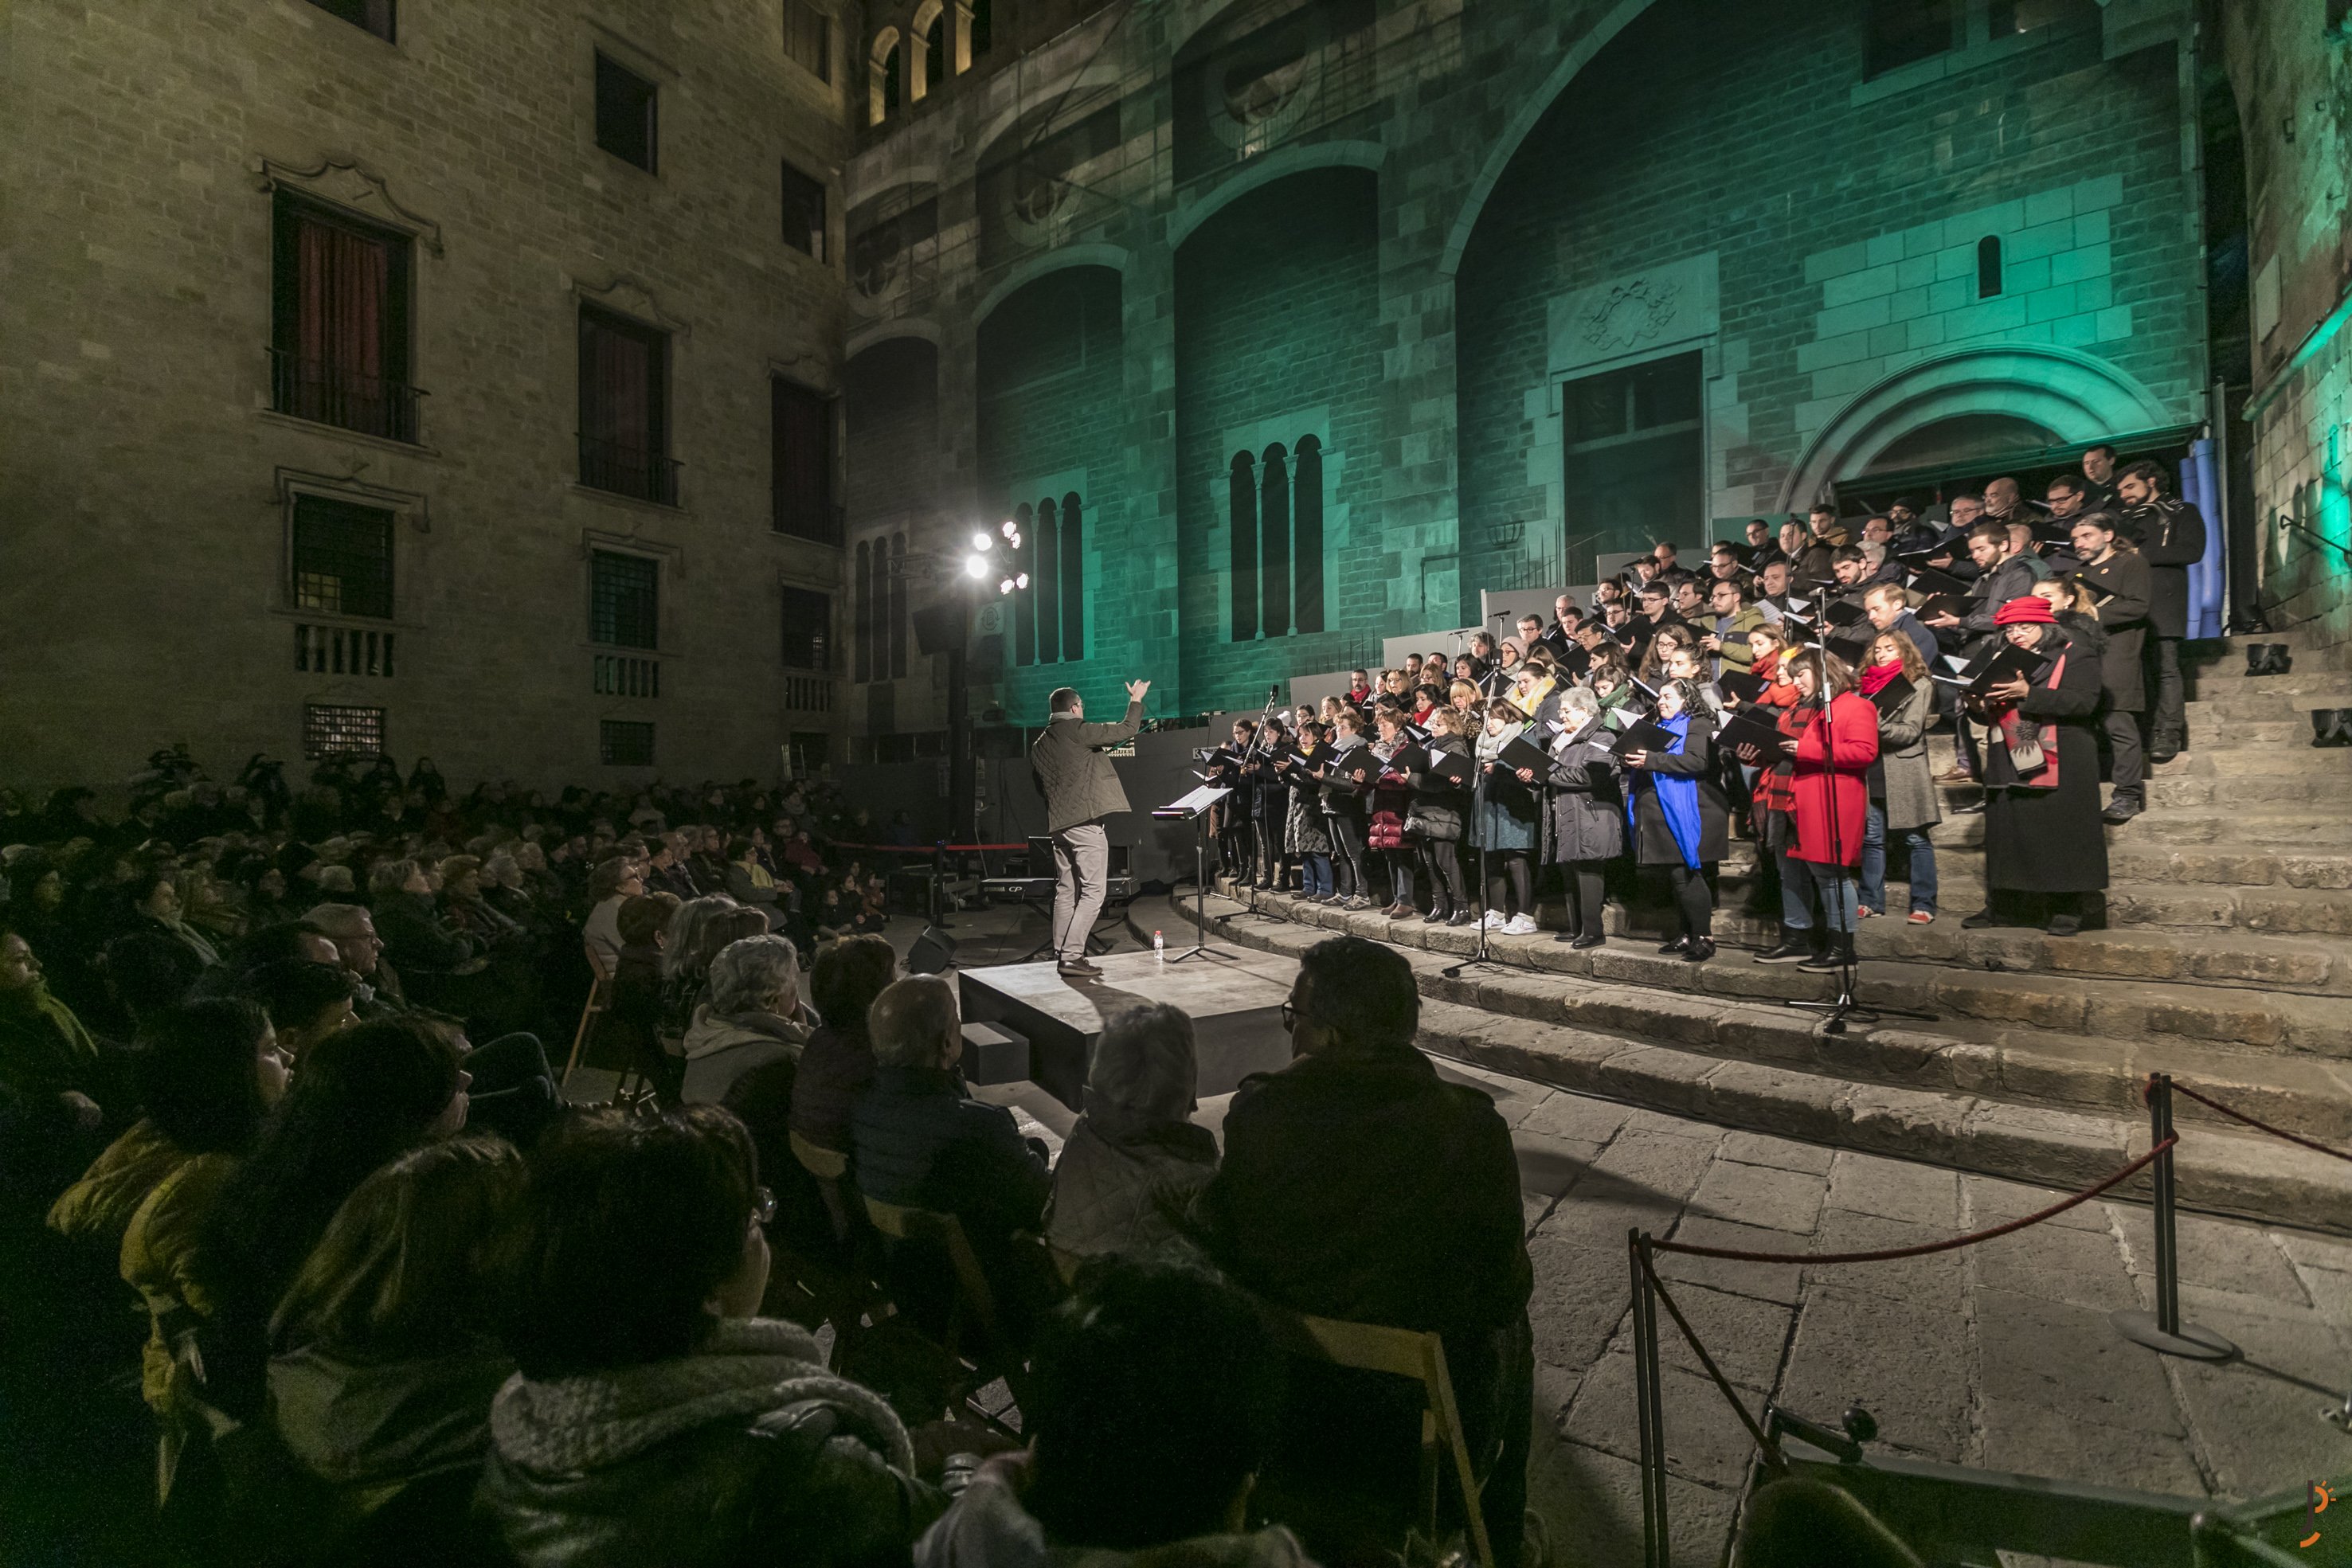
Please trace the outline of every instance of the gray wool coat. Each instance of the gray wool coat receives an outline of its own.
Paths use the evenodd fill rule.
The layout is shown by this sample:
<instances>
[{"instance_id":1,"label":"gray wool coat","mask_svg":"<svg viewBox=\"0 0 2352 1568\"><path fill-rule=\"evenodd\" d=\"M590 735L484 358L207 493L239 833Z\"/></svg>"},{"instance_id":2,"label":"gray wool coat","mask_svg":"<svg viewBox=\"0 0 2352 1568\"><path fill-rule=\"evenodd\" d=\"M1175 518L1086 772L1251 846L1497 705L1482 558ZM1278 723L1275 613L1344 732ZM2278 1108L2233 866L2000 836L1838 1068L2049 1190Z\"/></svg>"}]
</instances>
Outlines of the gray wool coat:
<instances>
[{"instance_id":1,"label":"gray wool coat","mask_svg":"<svg viewBox=\"0 0 2352 1568\"><path fill-rule=\"evenodd\" d=\"M1877 768L1883 774L1883 790L1875 791L1883 800L1890 833L1930 827L1941 821L1940 801L1927 758L1927 726L1934 711L1934 692L1931 682L1919 682L1896 711L1881 715L1879 730L1880 759Z\"/></svg>"}]
</instances>

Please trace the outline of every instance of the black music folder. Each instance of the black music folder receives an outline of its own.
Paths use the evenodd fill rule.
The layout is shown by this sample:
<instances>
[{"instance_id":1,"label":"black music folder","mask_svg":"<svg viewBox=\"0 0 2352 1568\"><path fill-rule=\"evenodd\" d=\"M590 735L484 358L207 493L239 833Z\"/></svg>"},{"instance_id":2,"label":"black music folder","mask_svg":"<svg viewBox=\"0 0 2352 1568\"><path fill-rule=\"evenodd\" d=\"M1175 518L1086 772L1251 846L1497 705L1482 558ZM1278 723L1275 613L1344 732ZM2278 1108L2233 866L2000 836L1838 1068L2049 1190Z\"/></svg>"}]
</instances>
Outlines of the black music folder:
<instances>
[{"instance_id":1,"label":"black music folder","mask_svg":"<svg viewBox=\"0 0 2352 1568\"><path fill-rule=\"evenodd\" d=\"M1540 777L1546 774L1549 766L1549 758L1542 749L1530 742L1525 733L1509 740L1498 752L1496 761L1507 771L1515 771L1520 768L1531 769Z\"/></svg>"},{"instance_id":2,"label":"black music folder","mask_svg":"<svg viewBox=\"0 0 2352 1568\"><path fill-rule=\"evenodd\" d=\"M1756 746L1769 763L1781 758L1781 742L1786 738L1780 727L1776 716L1763 710L1744 708L1735 712L1717 732L1716 742L1718 747L1733 749L1743 744Z\"/></svg>"},{"instance_id":3,"label":"black music folder","mask_svg":"<svg viewBox=\"0 0 2352 1568\"><path fill-rule=\"evenodd\" d=\"M1915 689L1913 683L1906 676L1897 674L1870 698L1882 718L1891 715L1900 709Z\"/></svg>"},{"instance_id":4,"label":"black music folder","mask_svg":"<svg viewBox=\"0 0 2352 1568\"><path fill-rule=\"evenodd\" d=\"M1744 705L1759 701L1768 684L1751 672L1727 665L1715 683L1721 691Z\"/></svg>"}]
</instances>

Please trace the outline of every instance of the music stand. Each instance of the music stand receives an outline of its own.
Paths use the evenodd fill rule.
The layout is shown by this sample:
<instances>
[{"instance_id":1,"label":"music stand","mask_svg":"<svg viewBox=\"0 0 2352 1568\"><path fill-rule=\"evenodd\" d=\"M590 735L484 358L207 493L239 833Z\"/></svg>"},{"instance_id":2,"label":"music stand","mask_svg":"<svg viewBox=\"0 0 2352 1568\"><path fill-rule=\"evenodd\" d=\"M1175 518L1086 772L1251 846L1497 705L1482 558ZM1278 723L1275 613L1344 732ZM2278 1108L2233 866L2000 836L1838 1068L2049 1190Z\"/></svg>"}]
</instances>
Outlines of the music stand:
<instances>
[{"instance_id":1,"label":"music stand","mask_svg":"<svg viewBox=\"0 0 2352 1568\"><path fill-rule=\"evenodd\" d=\"M1195 885L1196 944L1181 954L1168 956L1166 961L1176 962L1204 956L1220 956L1206 945L1205 902L1205 847L1207 813L1216 803L1234 793L1231 789L1204 783L1179 799L1151 811L1150 815L1156 820L1190 821L1194 826L1196 868Z\"/></svg>"}]
</instances>

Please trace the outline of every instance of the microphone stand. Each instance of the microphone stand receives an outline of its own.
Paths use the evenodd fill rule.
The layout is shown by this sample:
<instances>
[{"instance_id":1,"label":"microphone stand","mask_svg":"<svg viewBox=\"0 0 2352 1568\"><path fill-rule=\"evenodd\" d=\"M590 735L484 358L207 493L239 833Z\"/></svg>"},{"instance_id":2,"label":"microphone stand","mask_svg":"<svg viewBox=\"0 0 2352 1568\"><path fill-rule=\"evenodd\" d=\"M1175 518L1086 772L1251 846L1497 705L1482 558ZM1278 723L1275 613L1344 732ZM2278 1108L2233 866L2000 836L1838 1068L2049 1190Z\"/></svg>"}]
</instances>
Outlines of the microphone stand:
<instances>
[{"instance_id":1,"label":"microphone stand","mask_svg":"<svg viewBox=\"0 0 2352 1568\"><path fill-rule=\"evenodd\" d=\"M1507 967L1492 957L1488 938L1485 899L1487 887L1486 835L1482 832L1475 846L1478 883L1473 902L1476 912L1473 948L1466 958L1440 971L1447 978L1456 977L1474 967ZM1476 826L1483 812L1486 774L1486 766L1477 763L1475 740L1472 741L1472 754L1474 766L1472 825Z\"/></svg>"},{"instance_id":2,"label":"microphone stand","mask_svg":"<svg viewBox=\"0 0 2352 1568\"><path fill-rule=\"evenodd\" d=\"M1793 999L1783 1001L1786 1008L1824 1013L1822 1029L1825 1034L1843 1034L1850 1020L1871 1025L1891 1019L1935 1022L1937 1014L1893 1008L1864 1008L1857 1002L1859 906L1858 866L1854 906L1847 912L1851 925L1841 952L1837 997L1832 1001ZM1827 694L1827 652L1823 649L1819 667L1823 683L1820 721L1823 730L1827 779L1827 818L1833 863L1843 883L1844 868L1838 826L1835 740L1831 711L1833 699ZM1857 779L1867 810L1867 776Z\"/></svg>"},{"instance_id":3,"label":"microphone stand","mask_svg":"<svg viewBox=\"0 0 2352 1568\"><path fill-rule=\"evenodd\" d=\"M1243 758L1244 769L1255 767L1254 760L1269 730L1274 728L1274 715L1279 704L1279 686L1270 686L1268 699L1261 713L1258 728ZM1258 843L1259 852L1267 858L1270 870L1278 882L1280 873L1279 857L1273 854L1270 841ZM1262 912L1247 902L1243 902L1240 915L1277 920L1282 917ZM1258 781L1252 776L1248 780L1253 815L1258 796ZM1254 838L1265 838L1261 830L1254 833Z\"/></svg>"}]
</instances>

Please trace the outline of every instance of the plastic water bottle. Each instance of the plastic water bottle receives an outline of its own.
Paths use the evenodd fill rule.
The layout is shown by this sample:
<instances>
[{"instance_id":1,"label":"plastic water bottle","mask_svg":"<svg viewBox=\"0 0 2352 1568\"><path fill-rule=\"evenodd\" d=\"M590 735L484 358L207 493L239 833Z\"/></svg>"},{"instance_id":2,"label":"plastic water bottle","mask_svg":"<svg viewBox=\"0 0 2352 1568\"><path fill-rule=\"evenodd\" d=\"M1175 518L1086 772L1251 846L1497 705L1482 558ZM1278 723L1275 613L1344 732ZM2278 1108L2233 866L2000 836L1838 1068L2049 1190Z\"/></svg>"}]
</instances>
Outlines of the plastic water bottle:
<instances>
[{"instance_id":1,"label":"plastic water bottle","mask_svg":"<svg viewBox=\"0 0 2352 1568\"><path fill-rule=\"evenodd\" d=\"M1155 929L1153 936L1153 944L1156 960L1164 964L1164 938L1160 929Z\"/></svg>"}]
</instances>

